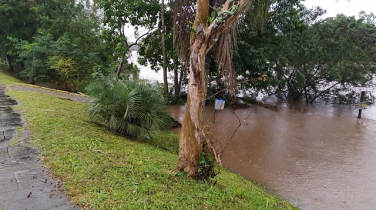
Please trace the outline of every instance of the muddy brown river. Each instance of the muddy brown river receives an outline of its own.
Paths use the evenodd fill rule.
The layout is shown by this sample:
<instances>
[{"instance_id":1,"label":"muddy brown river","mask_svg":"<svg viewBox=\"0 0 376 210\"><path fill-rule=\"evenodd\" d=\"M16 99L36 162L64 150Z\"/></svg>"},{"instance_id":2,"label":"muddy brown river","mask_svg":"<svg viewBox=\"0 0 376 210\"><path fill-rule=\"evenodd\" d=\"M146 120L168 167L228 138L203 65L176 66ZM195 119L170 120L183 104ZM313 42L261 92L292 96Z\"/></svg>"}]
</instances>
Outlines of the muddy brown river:
<instances>
[{"instance_id":1,"label":"muddy brown river","mask_svg":"<svg viewBox=\"0 0 376 210\"><path fill-rule=\"evenodd\" d=\"M272 192L277 194L303 209L313 210L330 209L351 209L372 210L376 209L376 106L363 110L362 119L357 119L357 111L353 106L328 104L280 103L281 111L275 112L258 106L234 111L241 118L242 124L224 153L223 164L232 171L252 180L260 183ZM237 118L230 110L216 111L215 118L216 138L223 143L230 138L239 123ZM170 110L173 116L181 122L185 111L185 106L171 106ZM213 122L213 107L206 107L205 114L206 121ZM249 118L244 120L250 114Z\"/></svg>"}]
</instances>

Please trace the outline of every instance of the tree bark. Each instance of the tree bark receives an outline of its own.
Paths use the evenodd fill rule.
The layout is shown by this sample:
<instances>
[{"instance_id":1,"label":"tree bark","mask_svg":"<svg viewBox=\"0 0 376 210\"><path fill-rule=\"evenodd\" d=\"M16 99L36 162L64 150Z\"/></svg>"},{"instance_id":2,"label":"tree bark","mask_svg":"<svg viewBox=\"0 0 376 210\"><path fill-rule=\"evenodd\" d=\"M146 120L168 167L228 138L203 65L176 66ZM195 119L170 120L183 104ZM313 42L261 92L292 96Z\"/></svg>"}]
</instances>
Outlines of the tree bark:
<instances>
[{"instance_id":1,"label":"tree bark","mask_svg":"<svg viewBox=\"0 0 376 210\"><path fill-rule=\"evenodd\" d=\"M177 65L174 65L174 90L175 88L174 92L175 96L179 96L180 94L179 78L178 68Z\"/></svg>"},{"instance_id":2,"label":"tree bark","mask_svg":"<svg viewBox=\"0 0 376 210\"><path fill-rule=\"evenodd\" d=\"M164 5L165 7L164 0L162 0L161 18L162 28L162 37L161 35L162 41L163 66L163 71L164 89L164 95L166 100L168 97L168 83L167 76L166 59L166 53L165 36L165 20L164 16L165 10Z\"/></svg>"},{"instance_id":3,"label":"tree bark","mask_svg":"<svg viewBox=\"0 0 376 210\"><path fill-rule=\"evenodd\" d=\"M179 77L178 86L179 84L179 94L180 94L182 86L183 78L185 75L185 70L183 69L181 69Z\"/></svg>"},{"instance_id":4,"label":"tree bark","mask_svg":"<svg viewBox=\"0 0 376 210\"><path fill-rule=\"evenodd\" d=\"M14 72L14 69L12 63L11 56L8 54L6 54L7 62L8 60L9 70L10 72Z\"/></svg>"},{"instance_id":5,"label":"tree bark","mask_svg":"<svg viewBox=\"0 0 376 210\"><path fill-rule=\"evenodd\" d=\"M179 144L179 157L178 170L184 171L190 175L190 177L195 178L197 173L198 160L202 152L202 145L204 136L201 123L202 125L203 112L205 104L206 90L205 53L204 53L206 46L205 40L201 40L196 38L196 40L192 49L190 59L191 66L190 67L190 74L188 86L188 92L185 116L184 117Z\"/></svg>"},{"instance_id":6,"label":"tree bark","mask_svg":"<svg viewBox=\"0 0 376 210\"><path fill-rule=\"evenodd\" d=\"M188 92L186 108L183 124L180 136L179 149L179 155L178 170L187 172L191 178L196 178L198 162L202 151L203 142L205 141L205 135L202 128L203 111L204 111L206 92L206 82L205 59L207 53L213 46L224 29L230 25L236 18L240 14L252 4L254 0L227 0L222 8L222 12L209 26L207 21L209 10L209 0L197 0L197 6L196 17L194 23L195 34L191 34L190 68L190 72L188 87Z\"/></svg>"},{"instance_id":7,"label":"tree bark","mask_svg":"<svg viewBox=\"0 0 376 210\"><path fill-rule=\"evenodd\" d=\"M202 152L202 146L204 134L202 128L202 122L203 112L205 104L206 86L205 55L206 57L208 40L204 31L208 16L209 6L209 0L197 0L197 10L194 25L197 33L191 35L191 45L190 58L189 77L187 97L186 109L179 141L179 152L178 171L185 171L192 178L196 178L197 172L198 161Z\"/></svg>"}]
</instances>

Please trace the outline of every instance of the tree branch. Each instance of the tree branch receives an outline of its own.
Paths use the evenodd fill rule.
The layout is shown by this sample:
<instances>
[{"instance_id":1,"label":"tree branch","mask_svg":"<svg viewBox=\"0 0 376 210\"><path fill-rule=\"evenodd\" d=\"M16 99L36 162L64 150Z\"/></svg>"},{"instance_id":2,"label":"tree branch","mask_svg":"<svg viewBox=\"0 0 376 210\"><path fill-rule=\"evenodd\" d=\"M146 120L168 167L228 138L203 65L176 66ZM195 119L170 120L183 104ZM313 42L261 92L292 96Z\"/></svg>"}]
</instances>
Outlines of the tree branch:
<instances>
[{"instance_id":1,"label":"tree branch","mask_svg":"<svg viewBox=\"0 0 376 210\"><path fill-rule=\"evenodd\" d=\"M214 20L208 27L204 27L205 42L209 42L206 48L206 53L211 49L216 42L219 36L230 24L234 22L236 18L252 5L254 2L254 0L227 0L223 5L223 6L217 17ZM205 1L205 5L201 5L201 7L197 9L195 24L196 28L203 24L204 26L207 22L201 22L201 24L197 25L196 21L198 18L202 18L202 14L207 14L209 9L207 6L207 11L198 10L201 8L202 10L206 4L209 4L209 0L199 0L197 4L200 6L199 2ZM195 35L191 39L191 43L194 43Z\"/></svg>"},{"instance_id":2,"label":"tree branch","mask_svg":"<svg viewBox=\"0 0 376 210\"><path fill-rule=\"evenodd\" d=\"M229 144L230 144L233 139L234 136L238 130L241 126L242 125L241 121L239 117L235 112L233 109L230 109L231 112L235 115L238 120L239 124L238 125L232 134L230 138L226 143L226 144L222 149L221 153L220 154L221 157L223 153L225 148L227 148ZM250 112L250 114L243 120L245 121L251 116L252 112Z\"/></svg>"},{"instance_id":3,"label":"tree branch","mask_svg":"<svg viewBox=\"0 0 376 210\"><path fill-rule=\"evenodd\" d=\"M134 43L133 43L129 45L128 44L128 49L138 44L138 41L140 41L140 39L147 35L150 35L153 31L155 28L154 29L150 29L149 31L142 35L137 38Z\"/></svg>"}]
</instances>

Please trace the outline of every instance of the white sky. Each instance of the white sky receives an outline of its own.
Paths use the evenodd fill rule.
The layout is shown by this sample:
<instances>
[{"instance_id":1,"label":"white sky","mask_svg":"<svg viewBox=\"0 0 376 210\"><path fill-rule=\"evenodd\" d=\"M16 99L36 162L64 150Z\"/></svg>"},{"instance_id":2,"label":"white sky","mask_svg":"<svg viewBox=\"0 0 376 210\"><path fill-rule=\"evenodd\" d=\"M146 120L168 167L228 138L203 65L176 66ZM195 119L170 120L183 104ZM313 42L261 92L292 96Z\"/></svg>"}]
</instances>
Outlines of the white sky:
<instances>
[{"instance_id":1,"label":"white sky","mask_svg":"<svg viewBox=\"0 0 376 210\"><path fill-rule=\"evenodd\" d=\"M354 16L358 17L359 12L364 11L367 13L372 13L376 14L376 0L349 0L351 1L345 0L306 0L302 2L308 9L310 9L315 6L319 6L327 11L328 12L324 15L325 19L327 17L333 17L337 15L338 14L344 14L347 16Z\"/></svg>"}]
</instances>

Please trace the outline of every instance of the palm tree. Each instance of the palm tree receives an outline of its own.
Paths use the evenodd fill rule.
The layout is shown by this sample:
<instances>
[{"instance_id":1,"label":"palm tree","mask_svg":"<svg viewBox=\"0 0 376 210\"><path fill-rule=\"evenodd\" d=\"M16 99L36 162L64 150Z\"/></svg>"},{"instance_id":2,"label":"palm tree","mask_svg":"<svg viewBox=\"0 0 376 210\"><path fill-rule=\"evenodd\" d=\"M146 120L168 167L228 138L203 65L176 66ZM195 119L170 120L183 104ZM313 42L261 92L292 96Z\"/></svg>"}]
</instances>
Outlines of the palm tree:
<instances>
[{"instance_id":1,"label":"palm tree","mask_svg":"<svg viewBox=\"0 0 376 210\"><path fill-rule=\"evenodd\" d=\"M114 131L127 136L134 137L149 135L152 130L162 130L170 128L171 120L162 94L159 90L160 88L155 85L129 80L109 79L107 80L100 80L95 82L88 86L87 91L90 95L96 98L94 102L89 106L87 112L90 119L95 120L99 120Z\"/></svg>"}]
</instances>

